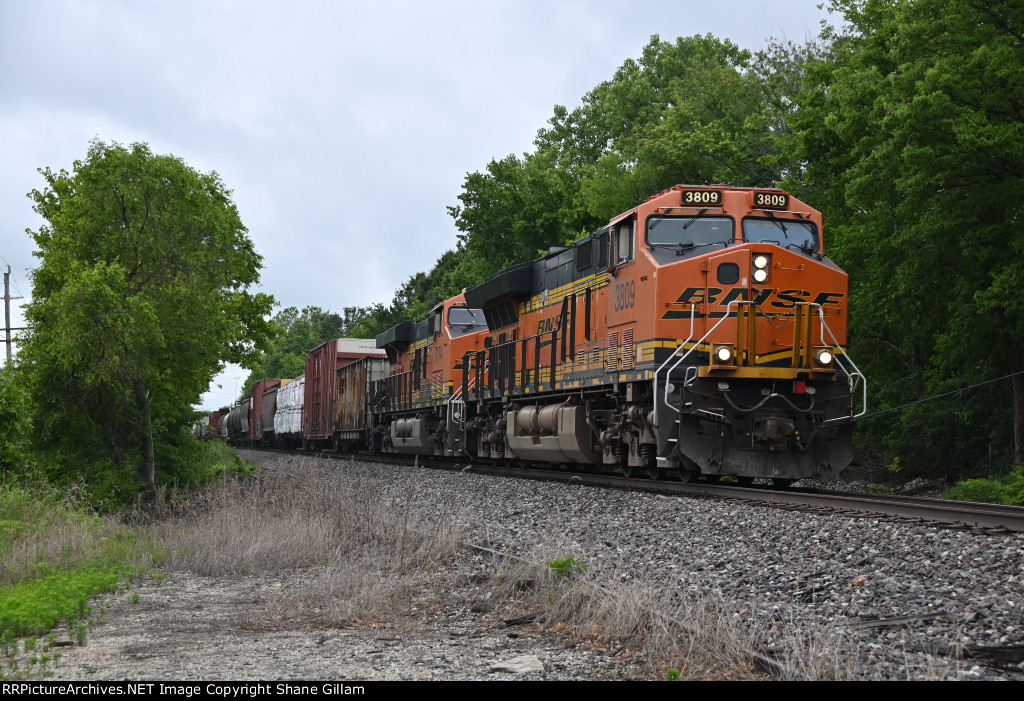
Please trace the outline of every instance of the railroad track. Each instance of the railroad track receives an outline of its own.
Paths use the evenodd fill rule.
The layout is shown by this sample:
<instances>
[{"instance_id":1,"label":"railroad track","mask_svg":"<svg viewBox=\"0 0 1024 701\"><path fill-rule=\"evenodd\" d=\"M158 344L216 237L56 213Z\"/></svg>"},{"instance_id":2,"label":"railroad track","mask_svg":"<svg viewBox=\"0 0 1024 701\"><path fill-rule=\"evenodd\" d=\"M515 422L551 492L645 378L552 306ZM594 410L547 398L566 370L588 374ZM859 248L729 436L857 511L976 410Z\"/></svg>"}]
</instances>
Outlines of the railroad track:
<instances>
[{"instance_id":1,"label":"railroad track","mask_svg":"<svg viewBox=\"0 0 1024 701\"><path fill-rule=\"evenodd\" d=\"M598 486L647 490L670 494L682 494L740 500L786 508L834 513L857 517L889 517L924 523L942 524L949 527L969 528L995 533L1024 532L1024 507L958 501L888 494L860 493L802 489L775 489L757 486L744 487L729 483L661 481L599 473L571 472L565 470L536 467L518 467L428 459L423 466L502 476L557 481ZM354 459L407 466L419 465L418 459L324 453L319 457L347 460Z\"/></svg>"},{"instance_id":2,"label":"railroad track","mask_svg":"<svg viewBox=\"0 0 1024 701\"><path fill-rule=\"evenodd\" d=\"M962 544L965 536L976 533L984 539L1002 533L1008 549L1020 550L1006 539L1006 534L1024 532L1024 508L985 504L975 504L897 495L857 494L791 489L783 490L716 483L657 482L647 479L631 479L609 474L572 473L568 471L410 458L394 459L360 455L325 455L343 464L348 461L377 462L395 466L387 471L400 480L407 471L423 467L611 488L690 496L710 501L724 501L769 506L764 512L781 509L833 514L866 519L863 528L893 528L892 524L879 526L874 523L897 521L962 530L962 534L939 535ZM898 628L907 630L883 635L871 633L858 634L865 640L872 635L882 647L890 636L906 636L899 644L928 655L969 660L985 669L1004 669L1017 674L1024 662L1024 646L1008 627L1005 641L977 635L974 644L942 632L953 623L969 626L975 614L997 629L1010 609L995 609L985 602L992 598L980 590L972 595L970 585L964 594L936 593L935 609L917 599L903 609L896 605L859 603L869 614L858 613L842 624L851 631ZM824 567L803 579L795 577L796 588L767 590L784 593L791 599L813 599L816 594L827 599L844 586L843 599L852 602L858 585L851 579L844 585L832 576L844 567ZM772 646L747 651L771 675L793 676ZM501 558L523 559L522 555L494 544L508 544L503 536L493 540L489 536L481 542L465 543L468 547ZM886 579L896 577L894 573L882 574L877 581L867 572L878 591L867 598L902 589ZM569 503L590 503L592 490L569 490L565 497ZM877 566L884 573L887 558L907 553L898 549L882 554ZM671 508L672 499L652 501L649 508ZM900 577L925 576L912 568L908 571L898 570ZM938 626L939 632L934 640L924 624ZM779 517L766 513L762 515L778 524ZM860 529L861 525L847 524L839 528ZM818 582L815 578L825 571L828 575ZM702 568L712 561L699 558ZM717 513L736 513L732 508ZM698 512L706 507L694 504ZM949 581L957 580L955 571ZM712 568L721 566L716 559ZM985 550L985 544L973 546Z\"/></svg>"}]
</instances>

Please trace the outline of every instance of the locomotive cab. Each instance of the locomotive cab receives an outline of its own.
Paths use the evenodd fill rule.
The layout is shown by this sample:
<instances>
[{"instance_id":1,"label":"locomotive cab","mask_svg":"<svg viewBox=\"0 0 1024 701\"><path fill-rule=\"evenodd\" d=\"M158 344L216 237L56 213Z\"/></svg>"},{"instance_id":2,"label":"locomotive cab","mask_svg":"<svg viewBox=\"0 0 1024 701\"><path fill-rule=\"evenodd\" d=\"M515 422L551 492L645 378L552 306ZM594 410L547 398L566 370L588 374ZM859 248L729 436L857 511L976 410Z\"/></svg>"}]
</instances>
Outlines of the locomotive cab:
<instances>
[{"instance_id":1,"label":"locomotive cab","mask_svg":"<svg viewBox=\"0 0 1024 701\"><path fill-rule=\"evenodd\" d=\"M398 324L377 337L377 347L385 349L391 362L390 375L375 385L375 408L379 422L380 442L384 452L449 456L466 452L466 434L464 400L462 395L463 377L462 356L481 347L488 327L483 312L468 306L462 294L435 306L423 321Z\"/></svg>"},{"instance_id":2,"label":"locomotive cab","mask_svg":"<svg viewBox=\"0 0 1024 701\"><path fill-rule=\"evenodd\" d=\"M683 188L665 193L670 200L679 195L681 207L663 204L647 214L646 241L661 280L676 289L659 289L662 328L680 341L658 368L656 413L660 465L714 475L733 475L743 478L765 477L784 482L810 477L834 478L851 462L855 391L864 380L844 352L848 277L823 255L820 214L781 191L714 187L700 190ZM686 198L705 200L686 207Z\"/></svg>"}]
</instances>

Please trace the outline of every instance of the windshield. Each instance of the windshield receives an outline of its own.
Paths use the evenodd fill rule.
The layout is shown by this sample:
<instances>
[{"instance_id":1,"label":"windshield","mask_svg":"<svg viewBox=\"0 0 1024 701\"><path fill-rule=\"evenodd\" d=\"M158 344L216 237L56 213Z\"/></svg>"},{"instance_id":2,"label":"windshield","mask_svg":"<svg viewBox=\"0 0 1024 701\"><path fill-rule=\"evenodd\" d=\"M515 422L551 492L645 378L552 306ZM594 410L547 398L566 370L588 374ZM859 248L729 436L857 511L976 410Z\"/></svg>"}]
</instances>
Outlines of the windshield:
<instances>
[{"instance_id":1,"label":"windshield","mask_svg":"<svg viewBox=\"0 0 1024 701\"><path fill-rule=\"evenodd\" d=\"M651 245L703 245L717 243L730 243L733 238L733 222L731 218L723 217L703 217L697 216L648 217L647 243Z\"/></svg>"},{"instance_id":2,"label":"windshield","mask_svg":"<svg viewBox=\"0 0 1024 701\"><path fill-rule=\"evenodd\" d=\"M467 307L450 307L448 314L448 323L450 327L460 326L477 327L482 327L486 328L487 324L482 310L478 309L471 309Z\"/></svg>"},{"instance_id":3,"label":"windshield","mask_svg":"<svg viewBox=\"0 0 1024 701\"><path fill-rule=\"evenodd\" d=\"M743 220L742 224L744 240L748 242L769 242L785 247L792 246L807 251L817 251L818 244L814 225L810 222L787 219L774 218L770 219L754 219L748 218Z\"/></svg>"}]
</instances>

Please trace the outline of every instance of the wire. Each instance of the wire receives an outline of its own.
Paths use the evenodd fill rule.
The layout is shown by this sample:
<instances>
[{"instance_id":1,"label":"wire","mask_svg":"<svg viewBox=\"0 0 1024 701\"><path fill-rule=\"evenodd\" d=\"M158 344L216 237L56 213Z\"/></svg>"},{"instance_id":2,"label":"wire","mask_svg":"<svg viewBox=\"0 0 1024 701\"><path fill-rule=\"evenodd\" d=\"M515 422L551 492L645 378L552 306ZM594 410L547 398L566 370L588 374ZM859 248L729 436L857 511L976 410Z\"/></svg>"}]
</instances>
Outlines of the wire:
<instances>
[{"instance_id":1,"label":"wire","mask_svg":"<svg viewBox=\"0 0 1024 701\"><path fill-rule=\"evenodd\" d=\"M24 298L24 294L23 294L18 286L17 279L12 272L11 274L11 281L14 285L15 289L20 297L20 298ZM11 268L9 262L0 253L0 258L7 267Z\"/></svg>"},{"instance_id":2,"label":"wire","mask_svg":"<svg viewBox=\"0 0 1024 701\"><path fill-rule=\"evenodd\" d=\"M984 381L965 387L929 397L905 404L869 414L859 419L862 421L869 418L894 411L911 406L927 402L936 399L956 394L988 384L1001 381L1019 375L1024 374L1024 371L1018 371L1001 377Z\"/></svg>"}]
</instances>

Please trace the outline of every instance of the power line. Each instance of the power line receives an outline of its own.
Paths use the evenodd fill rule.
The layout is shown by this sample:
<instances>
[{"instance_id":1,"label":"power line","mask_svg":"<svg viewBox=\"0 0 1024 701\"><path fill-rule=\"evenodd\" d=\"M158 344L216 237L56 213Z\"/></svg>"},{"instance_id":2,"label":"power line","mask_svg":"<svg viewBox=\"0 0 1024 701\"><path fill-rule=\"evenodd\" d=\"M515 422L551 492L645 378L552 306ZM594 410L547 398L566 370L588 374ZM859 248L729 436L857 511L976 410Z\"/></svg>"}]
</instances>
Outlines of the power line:
<instances>
[{"instance_id":1,"label":"power line","mask_svg":"<svg viewBox=\"0 0 1024 701\"><path fill-rule=\"evenodd\" d=\"M1024 374L1024 371L1018 371L1001 377L983 381L969 386L932 396L880 411L864 416L861 420L898 410L904 408L970 390L984 385L1008 379L1017 375Z\"/></svg>"},{"instance_id":2,"label":"power line","mask_svg":"<svg viewBox=\"0 0 1024 701\"><path fill-rule=\"evenodd\" d=\"M16 276L11 275L14 286L19 296L19 297L11 299L20 299L24 298L24 293L20 289L17 283ZM7 266L9 275L11 266L5 257L0 253L0 260Z\"/></svg>"}]
</instances>

